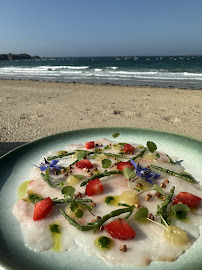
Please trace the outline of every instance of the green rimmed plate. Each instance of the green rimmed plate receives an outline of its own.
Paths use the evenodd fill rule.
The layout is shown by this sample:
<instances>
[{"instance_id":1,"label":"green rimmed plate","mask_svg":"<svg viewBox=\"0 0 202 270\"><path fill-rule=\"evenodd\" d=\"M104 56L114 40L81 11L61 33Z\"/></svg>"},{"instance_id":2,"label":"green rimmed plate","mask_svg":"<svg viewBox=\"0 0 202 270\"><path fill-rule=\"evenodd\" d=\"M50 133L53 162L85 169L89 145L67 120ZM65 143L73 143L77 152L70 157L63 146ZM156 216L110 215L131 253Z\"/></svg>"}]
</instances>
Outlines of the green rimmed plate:
<instances>
[{"instance_id":1,"label":"green rimmed plate","mask_svg":"<svg viewBox=\"0 0 202 270\"><path fill-rule=\"evenodd\" d=\"M28 249L24 245L19 222L15 218L12 213L13 206L16 202L17 198L17 189L20 183L29 179L29 173L33 165L38 163L40 158L49 151L52 151L64 148L68 144L84 142L104 137L112 140L112 134L116 132L120 132L119 141L136 142L145 145L148 140L154 141L157 145L159 150L165 152L170 155L178 156L179 160L184 160L182 164L196 179L202 181L202 141L195 140L191 138L169 133L144 129L126 128L93 128L66 132L46 137L19 147L0 158L0 226L1 230L0 235L0 268L7 269L33 270L37 269L50 270L54 269L61 270L65 269L80 270L88 269L107 270L116 269L120 270L125 269L160 270L202 269L202 236L196 241L192 247L188 250L174 262L153 262L147 267L138 268L132 267L122 267L108 266L100 259L95 256L90 258L80 250L73 250L62 253L56 253L51 251L36 253ZM202 225L200 230L202 234Z\"/></svg>"}]
</instances>

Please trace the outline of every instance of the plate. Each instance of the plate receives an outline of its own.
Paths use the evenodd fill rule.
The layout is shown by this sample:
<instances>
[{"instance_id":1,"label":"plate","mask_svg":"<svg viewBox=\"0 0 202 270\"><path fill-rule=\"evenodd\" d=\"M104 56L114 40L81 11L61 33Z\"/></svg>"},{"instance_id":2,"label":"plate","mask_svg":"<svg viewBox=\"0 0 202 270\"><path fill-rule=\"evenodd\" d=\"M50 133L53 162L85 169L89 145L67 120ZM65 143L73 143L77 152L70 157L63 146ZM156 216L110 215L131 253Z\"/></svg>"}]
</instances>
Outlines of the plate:
<instances>
[{"instance_id":1,"label":"plate","mask_svg":"<svg viewBox=\"0 0 202 270\"><path fill-rule=\"evenodd\" d=\"M165 152L169 155L177 156L180 160L184 160L182 164L196 179L202 181L202 141L174 134L151 130L130 128L92 128L65 132L46 137L24 145L19 147L0 158L0 229L0 269L14 270L33 270L37 269L50 270L62 270L66 269L77 270L91 269L102 270L124 270L128 269L159 270L202 269L202 236L196 241L190 249L189 249L174 262L153 262L147 267L138 268L132 267L121 267L109 266L103 261L95 256L90 257L81 250L71 250L66 252L60 253L49 251L41 252L37 253L32 251L24 246L20 225L12 213L13 206L17 200L17 189L20 183L29 179L29 172L32 170L33 164L38 164L41 157L49 151L63 149L66 145L94 140L104 137L108 139L112 140L112 134L116 132L120 132L119 141L136 142L145 145L148 140L155 141L159 150ZM199 232L202 234L202 225Z\"/></svg>"}]
</instances>

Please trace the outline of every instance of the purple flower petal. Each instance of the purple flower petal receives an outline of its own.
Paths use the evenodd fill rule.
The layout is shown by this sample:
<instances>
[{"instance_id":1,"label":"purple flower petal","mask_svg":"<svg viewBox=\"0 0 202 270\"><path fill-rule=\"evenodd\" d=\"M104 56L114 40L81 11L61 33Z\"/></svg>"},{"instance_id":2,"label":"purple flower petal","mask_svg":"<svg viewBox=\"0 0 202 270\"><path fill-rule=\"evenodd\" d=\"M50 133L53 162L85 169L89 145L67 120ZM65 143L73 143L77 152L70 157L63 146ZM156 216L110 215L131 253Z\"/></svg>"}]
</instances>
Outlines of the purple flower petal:
<instances>
[{"instance_id":1,"label":"purple flower petal","mask_svg":"<svg viewBox=\"0 0 202 270\"><path fill-rule=\"evenodd\" d=\"M50 167L54 167L59 161L60 160L52 160L50 164Z\"/></svg>"},{"instance_id":2,"label":"purple flower petal","mask_svg":"<svg viewBox=\"0 0 202 270\"><path fill-rule=\"evenodd\" d=\"M151 169L145 167L144 169L141 165L135 163L131 158L130 161L135 168L136 174L138 176L144 179L148 182L152 184L154 184L153 180L155 180L161 175L155 174L155 173L151 171Z\"/></svg>"},{"instance_id":3,"label":"purple flower petal","mask_svg":"<svg viewBox=\"0 0 202 270\"><path fill-rule=\"evenodd\" d=\"M138 167L136 163L131 159L130 160L130 161L137 171L137 169Z\"/></svg>"},{"instance_id":4,"label":"purple flower petal","mask_svg":"<svg viewBox=\"0 0 202 270\"><path fill-rule=\"evenodd\" d=\"M58 165L56 164L60 161L58 160L52 160L50 164L47 164L41 163L40 166L33 165L37 167L42 171L44 171L48 169L48 168L57 170L61 170L61 169L60 165Z\"/></svg>"}]
</instances>

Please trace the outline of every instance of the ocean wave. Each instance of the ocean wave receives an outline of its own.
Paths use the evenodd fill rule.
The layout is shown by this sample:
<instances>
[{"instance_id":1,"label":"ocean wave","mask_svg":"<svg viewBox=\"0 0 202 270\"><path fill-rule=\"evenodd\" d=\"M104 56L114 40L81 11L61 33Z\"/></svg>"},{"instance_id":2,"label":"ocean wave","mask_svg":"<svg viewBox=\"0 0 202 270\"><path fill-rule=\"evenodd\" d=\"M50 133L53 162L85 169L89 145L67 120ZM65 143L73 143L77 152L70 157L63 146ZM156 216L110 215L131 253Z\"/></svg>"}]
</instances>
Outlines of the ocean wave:
<instances>
[{"instance_id":1,"label":"ocean wave","mask_svg":"<svg viewBox=\"0 0 202 270\"><path fill-rule=\"evenodd\" d=\"M23 77L44 79L42 78L48 78L52 79L53 77L57 78L76 79L98 79L127 80L125 79L132 80L145 80L143 79L151 80L166 81L164 80L180 81L184 80L185 81L189 80L198 81L202 81L202 73L196 72L190 72L179 70L174 72L167 69L163 70L164 69L141 70L127 69L121 69L116 66L109 66L101 68L98 67L94 68L89 68L91 67L86 65L76 66L71 66L67 65L59 66L43 65L45 66L26 66L28 67L20 66L14 66L0 67L0 77L14 77L18 78Z\"/></svg>"},{"instance_id":2,"label":"ocean wave","mask_svg":"<svg viewBox=\"0 0 202 270\"><path fill-rule=\"evenodd\" d=\"M114 70L119 68L115 66L110 66L112 67L106 67L106 69L113 69Z\"/></svg>"}]
</instances>

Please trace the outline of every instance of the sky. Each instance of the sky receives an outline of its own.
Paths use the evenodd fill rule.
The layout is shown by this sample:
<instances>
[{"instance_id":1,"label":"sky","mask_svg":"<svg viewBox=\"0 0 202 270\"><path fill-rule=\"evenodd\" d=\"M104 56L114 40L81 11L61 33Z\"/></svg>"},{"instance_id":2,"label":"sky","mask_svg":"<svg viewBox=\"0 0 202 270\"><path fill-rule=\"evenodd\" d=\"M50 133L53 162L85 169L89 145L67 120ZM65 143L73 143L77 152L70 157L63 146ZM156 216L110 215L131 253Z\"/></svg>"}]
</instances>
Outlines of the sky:
<instances>
[{"instance_id":1,"label":"sky","mask_svg":"<svg viewBox=\"0 0 202 270\"><path fill-rule=\"evenodd\" d=\"M38 55L42 57L89 56L130 56L175 55L202 54L202 0L110 0L5 0L1 0L0 31L0 54L7 53L27 53L31 55Z\"/></svg>"}]
</instances>

